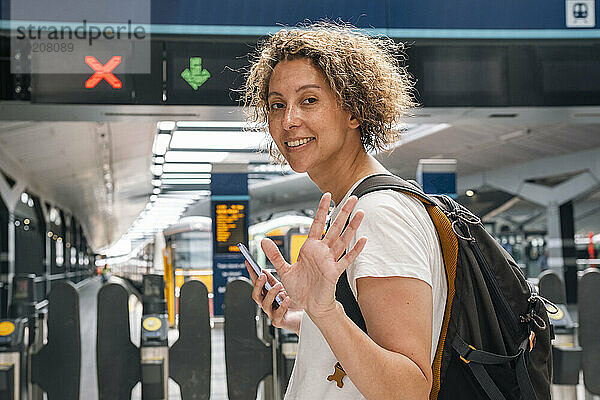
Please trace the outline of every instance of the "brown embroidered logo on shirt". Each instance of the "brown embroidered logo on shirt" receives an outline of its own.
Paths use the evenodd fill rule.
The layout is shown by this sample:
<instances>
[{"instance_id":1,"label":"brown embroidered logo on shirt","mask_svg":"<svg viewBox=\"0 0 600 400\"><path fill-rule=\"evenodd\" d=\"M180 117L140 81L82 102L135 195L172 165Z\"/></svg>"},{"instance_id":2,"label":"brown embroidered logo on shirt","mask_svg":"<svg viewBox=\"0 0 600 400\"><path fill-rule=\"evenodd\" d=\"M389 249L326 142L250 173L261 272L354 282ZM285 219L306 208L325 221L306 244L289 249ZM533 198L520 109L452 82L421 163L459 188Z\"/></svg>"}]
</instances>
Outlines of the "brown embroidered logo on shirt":
<instances>
[{"instance_id":1,"label":"brown embroidered logo on shirt","mask_svg":"<svg viewBox=\"0 0 600 400\"><path fill-rule=\"evenodd\" d=\"M338 387L341 388L343 387L343 383L342 381L346 374L341 365L338 361L334 367L334 372L333 374L328 376L327 379L329 381L336 381Z\"/></svg>"}]
</instances>

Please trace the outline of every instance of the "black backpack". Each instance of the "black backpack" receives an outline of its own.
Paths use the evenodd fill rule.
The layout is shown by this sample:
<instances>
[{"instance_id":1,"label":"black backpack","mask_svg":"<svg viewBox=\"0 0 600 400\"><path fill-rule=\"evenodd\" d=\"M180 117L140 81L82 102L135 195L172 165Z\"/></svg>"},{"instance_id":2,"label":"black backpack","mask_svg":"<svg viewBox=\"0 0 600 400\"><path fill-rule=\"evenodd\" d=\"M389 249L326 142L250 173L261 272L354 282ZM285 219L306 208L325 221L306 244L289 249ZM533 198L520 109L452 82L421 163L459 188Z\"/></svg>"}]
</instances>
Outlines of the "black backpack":
<instances>
[{"instance_id":1,"label":"black backpack","mask_svg":"<svg viewBox=\"0 0 600 400\"><path fill-rule=\"evenodd\" d=\"M427 195L417 186L392 175L380 174L368 177L351 193L358 197L377 190L393 189L417 198L423 203L434 224L440 240L448 286L448 295L441 333L433 364L433 380L430 399L451 399L534 400L550 399L552 367L551 348L552 331L543 299L537 295L534 287L528 283L513 259L484 228L479 218L449 197L441 195ZM345 271L338 281L336 289L336 299L342 303L347 314L363 331L367 332L361 312L348 284ZM337 380L343 369L339 363L335 367L336 373L328 380Z\"/></svg>"}]
</instances>

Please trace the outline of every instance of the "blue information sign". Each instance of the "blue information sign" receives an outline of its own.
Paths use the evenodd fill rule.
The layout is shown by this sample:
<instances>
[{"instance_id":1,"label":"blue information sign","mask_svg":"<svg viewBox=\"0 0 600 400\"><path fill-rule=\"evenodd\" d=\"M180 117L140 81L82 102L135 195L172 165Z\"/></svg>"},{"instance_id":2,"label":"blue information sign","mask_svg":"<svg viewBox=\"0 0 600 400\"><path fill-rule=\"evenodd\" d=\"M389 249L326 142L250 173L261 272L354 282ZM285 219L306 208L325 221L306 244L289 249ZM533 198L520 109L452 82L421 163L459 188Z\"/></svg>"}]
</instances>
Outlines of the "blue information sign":
<instances>
[{"instance_id":1,"label":"blue information sign","mask_svg":"<svg viewBox=\"0 0 600 400\"><path fill-rule=\"evenodd\" d=\"M211 180L211 207L213 242L213 294L214 316L220 316L224 314L223 310L224 296L227 283L241 276L248 276L244 263L244 259L237 247L237 243L248 245L248 222L249 200L247 184L247 173L212 173Z\"/></svg>"},{"instance_id":2,"label":"blue information sign","mask_svg":"<svg viewBox=\"0 0 600 400\"><path fill-rule=\"evenodd\" d=\"M426 194L443 194L456 199L456 160L452 159L420 159L417 171L417 180Z\"/></svg>"}]
</instances>

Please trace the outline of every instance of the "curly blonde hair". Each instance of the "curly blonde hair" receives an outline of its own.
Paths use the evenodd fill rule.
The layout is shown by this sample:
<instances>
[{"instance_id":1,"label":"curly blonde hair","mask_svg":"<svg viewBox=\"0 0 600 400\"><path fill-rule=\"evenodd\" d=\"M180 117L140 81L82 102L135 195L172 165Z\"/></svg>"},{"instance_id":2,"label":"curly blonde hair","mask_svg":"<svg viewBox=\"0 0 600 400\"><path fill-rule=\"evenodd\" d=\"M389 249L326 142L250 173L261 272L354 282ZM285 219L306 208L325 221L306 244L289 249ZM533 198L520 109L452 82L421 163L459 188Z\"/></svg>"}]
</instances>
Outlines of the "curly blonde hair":
<instances>
[{"instance_id":1,"label":"curly blonde hair","mask_svg":"<svg viewBox=\"0 0 600 400\"><path fill-rule=\"evenodd\" d=\"M359 121L361 140L366 151L386 150L399 139L401 131L399 124L408 113L409 109L417 106L413 95L414 81L400 61L406 61L403 44L383 36L372 37L347 24L324 22L319 22L295 28L284 28L259 45L245 83L243 90L243 99L248 121L256 126L264 126L268 121L269 106L267 98L270 78L274 69L278 62L306 58L322 71L326 81L334 93L342 109L351 113ZM284 161L271 139L268 145L270 154L280 162Z\"/></svg>"}]
</instances>

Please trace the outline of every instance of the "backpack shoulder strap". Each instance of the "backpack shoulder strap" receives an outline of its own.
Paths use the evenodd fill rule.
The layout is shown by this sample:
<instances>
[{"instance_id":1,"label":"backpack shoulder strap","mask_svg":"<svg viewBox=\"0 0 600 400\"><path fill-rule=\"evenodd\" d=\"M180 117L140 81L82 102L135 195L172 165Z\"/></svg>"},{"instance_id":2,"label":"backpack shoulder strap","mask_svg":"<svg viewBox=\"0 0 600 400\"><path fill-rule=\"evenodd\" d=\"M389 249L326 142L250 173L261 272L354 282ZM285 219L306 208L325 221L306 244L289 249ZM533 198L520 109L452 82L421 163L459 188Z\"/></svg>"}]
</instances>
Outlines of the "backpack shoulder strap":
<instances>
[{"instance_id":1,"label":"backpack shoulder strap","mask_svg":"<svg viewBox=\"0 0 600 400\"><path fill-rule=\"evenodd\" d=\"M427 205L433 205L435 204L431 198L425 194L422 190L416 183L412 183L394 175L386 174L385 173L372 175L366 178L353 190L352 194L359 198L366 194L376 191L383 190L394 190L403 192L417 198Z\"/></svg>"},{"instance_id":2,"label":"backpack shoulder strap","mask_svg":"<svg viewBox=\"0 0 600 400\"><path fill-rule=\"evenodd\" d=\"M426 204L434 204L427 195L425 195L418 185L410 183L401 178L394 175L386 174L376 174L366 178L355 188L351 194L359 198L365 195L376 191L389 189L404 192L418 198ZM343 306L346 313L352 321L366 333L367 331L365 322L356 299L353 294L349 285L346 271L344 271L338 280L336 287L336 298Z\"/></svg>"}]
</instances>

